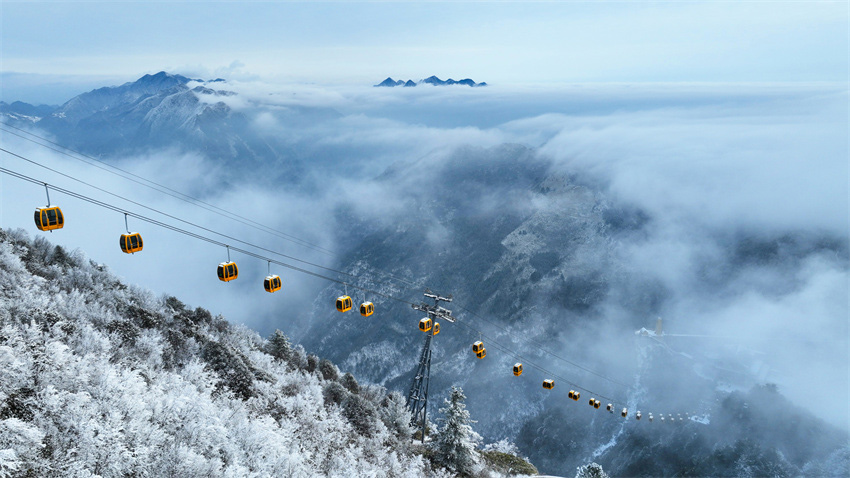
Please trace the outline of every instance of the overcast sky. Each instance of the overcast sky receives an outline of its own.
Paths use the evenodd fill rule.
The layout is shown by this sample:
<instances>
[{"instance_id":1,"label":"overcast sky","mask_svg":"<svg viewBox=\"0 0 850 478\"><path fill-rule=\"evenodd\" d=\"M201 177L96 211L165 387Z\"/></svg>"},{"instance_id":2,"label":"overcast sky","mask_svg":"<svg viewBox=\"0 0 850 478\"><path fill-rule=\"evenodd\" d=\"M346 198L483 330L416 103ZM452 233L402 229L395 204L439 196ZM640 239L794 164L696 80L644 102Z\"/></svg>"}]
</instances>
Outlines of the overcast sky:
<instances>
[{"instance_id":1,"label":"overcast sky","mask_svg":"<svg viewBox=\"0 0 850 478\"><path fill-rule=\"evenodd\" d=\"M371 84L388 77L419 80L432 74L458 79L466 77L495 84L551 82L773 82L848 81L848 2L707 2L703 3L561 2L519 3L495 2L328 2L324 3L266 2L22 2L0 1L0 72L0 100L59 103L90 88L126 82L161 70L202 77L326 83Z\"/></svg>"}]
</instances>

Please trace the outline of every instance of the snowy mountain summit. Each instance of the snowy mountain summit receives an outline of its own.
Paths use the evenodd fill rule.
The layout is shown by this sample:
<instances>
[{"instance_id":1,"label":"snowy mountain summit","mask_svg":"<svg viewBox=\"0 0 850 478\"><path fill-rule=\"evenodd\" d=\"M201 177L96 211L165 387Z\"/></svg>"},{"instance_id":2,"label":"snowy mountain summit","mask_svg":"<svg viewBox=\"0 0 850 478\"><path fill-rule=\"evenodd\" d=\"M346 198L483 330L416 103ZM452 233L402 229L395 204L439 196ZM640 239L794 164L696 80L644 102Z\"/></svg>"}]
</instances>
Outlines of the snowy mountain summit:
<instances>
[{"instance_id":1,"label":"snowy mountain summit","mask_svg":"<svg viewBox=\"0 0 850 478\"><path fill-rule=\"evenodd\" d=\"M401 80L394 80L390 77L387 78L380 83L372 86L379 87L392 87L396 86L413 87L422 84L429 84L435 86L460 85L464 85L472 87L478 87L487 86L486 82L477 83L471 79L467 78L458 81L450 78L447 80L442 80L436 76L433 75L418 82L414 82L410 80L405 81Z\"/></svg>"}]
</instances>

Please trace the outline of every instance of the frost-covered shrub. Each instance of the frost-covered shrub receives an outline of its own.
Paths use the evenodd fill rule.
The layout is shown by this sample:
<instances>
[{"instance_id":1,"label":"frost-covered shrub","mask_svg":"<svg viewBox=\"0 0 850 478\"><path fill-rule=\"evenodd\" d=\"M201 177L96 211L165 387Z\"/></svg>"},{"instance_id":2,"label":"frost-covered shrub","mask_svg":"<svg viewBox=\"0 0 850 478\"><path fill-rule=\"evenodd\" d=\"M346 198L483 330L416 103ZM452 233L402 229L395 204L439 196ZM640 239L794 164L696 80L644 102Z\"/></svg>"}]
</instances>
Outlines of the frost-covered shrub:
<instances>
[{"instance_id":1,"label":"frost-covered shrub","mask_svg":"<svg viewBox=\"0 0 850 478\"><path fill-rule=\"evenodd\" d=\"M515 444L506 438L499 441L485 445L482 450L485 451L495 451L497 452L515 455L519 455L519 451Z\"/></svg>"},{"instance_id":2,"label":"frost-covered shrub","mask_svg":"<svg viewBox=\"0 0 850 478\"><path fill-rule=\"evenodd\" d=\"M594 462L589 464L581 466L577 468L576 478L610 478L604 471L601 465Z\"/></svg>"},{"instance_id":3,"label":"frost-covered shrub","mask_svg":"<svg viewBox=\"0 0 850 478\"><path fill-rule=\"evenodd\" d=\"M343 386L336 382L327 382L323 388L323 395L325 406L336 405L342 404L349 394Z\"/></svg>"},{"instance_id":4,"label":"frost-covered shrub","mask_svg":"<svg viewBox=\"0 0 850 478\"><path fill-rule=\"evenodd\" d=\"M234 353L225 346L217 342L209 341L202 347L201 357L220 378L220 385L225 387L231 391L234 395L244 400L253 397L253 385L254 377L248 365L238 355Z\"/></svg>"},{"instance_id":5,"label":"frost-covered shrub","mask_svg":"<svg viewBox=\"0 0 850 478\"><path fill-rule=\"evenodd\" d=\"M408 439L412 436L413 430L410 424L412 416L406 405L404 397L399 392L390 392L383 401L380 411L381 418L386 427L397 437L401 438Z\"/></svg>"},{"instance_id":6,"label":"frost-covered shrub","mask_svg":"<svg viewBox=\"0 0 850 478\"><path fill-rule=\"evenodd\" d=\"M351 373L345 372L347 373L343 374L339 381L341 385L345 387L349 392L356 394L360 393L360 387L358 383Z\"/></svg>"},{"instance_id":7,"label":"frost-covered shrub","mask_svg":"<svg viewBox=\"0 0 850 478\"><path fill-rule=\"evenodd\" d=\"M370 402L366 401L360 396L351 394L345 400L342 407L342 414L351 424L358 433L367 437L371 436L375 430L375 410Z\"/></svg>"},{"instance_id":8,"label":"frost-covered shrub","mask_svg":"<svg viewBox=\"0 0 850 478\"><path fill-rule=\"evenodd\" d=\"M302 345L298 344L293 347L291 356L289 360L290 366L294 369L299 369L303 370L307 368L308 365L307 360L307 355Z\"/></svg>"},{"instance_id":9,"label":"frost-covered shrub","mask_svg":"<svg viewBox=\"0 0 850 478\"><path fill-rule=\"evenodd\" d=\"M133 304L132 304L127 307L125 315L129 317L139 328L147 329L160 327L164 324L164 319L163 317L148 310Z\"/></svg>"},{"instance_id":10,"label":"frost-covered shrub","mask_svg":"<svg viewBox=\"0 0 850 478\"><path fill-rule=\"evenodd\" d=\"M319 363L319 358L312 354L308 354L306 358L306 362L305 369L308 373L312 373L318 369Z\"/></svg>"},{"instance_id":11,"label":"frost-covered shrub","mask_svg":"<svg viewBox=\"0 0 850 478\"><path fill-rule=\"evenodd\" d=\"M339 377L339 373L337 367L329 360L325 359L321 359L318 367L322 377L325 380L337 380Z\"/></svg>"}]
</instances>

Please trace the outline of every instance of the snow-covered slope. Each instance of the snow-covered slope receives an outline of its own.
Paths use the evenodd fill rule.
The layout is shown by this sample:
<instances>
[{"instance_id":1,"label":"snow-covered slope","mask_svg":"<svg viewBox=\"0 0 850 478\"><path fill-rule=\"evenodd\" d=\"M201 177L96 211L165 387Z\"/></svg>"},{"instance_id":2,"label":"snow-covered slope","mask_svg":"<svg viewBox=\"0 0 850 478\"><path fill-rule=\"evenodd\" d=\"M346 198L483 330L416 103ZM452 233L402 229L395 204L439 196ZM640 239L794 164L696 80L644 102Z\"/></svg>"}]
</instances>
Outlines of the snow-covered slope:
<instances>
[{"instance_id":1,"label":"snow-covered slope","mask_svg":"<svg viewBox=\"0 0 850 478\"><path fill-rule=\"evenodd\" d=\"M104 265L93 263L77 251L70 253L38 237L32 241L25 232L0 230L0 476L240 476L351 476L399 477L448 476L444 471L433 470L422 449L412 442L403 398L375 385L361 385L349 374L341 374L331 362L306 355L300 346L291 346L283 336L275 333L268 342L245 328L232 326L200 307L192 310L173 297L157 297L115 279Z\"/></svg>"}]
</instances>

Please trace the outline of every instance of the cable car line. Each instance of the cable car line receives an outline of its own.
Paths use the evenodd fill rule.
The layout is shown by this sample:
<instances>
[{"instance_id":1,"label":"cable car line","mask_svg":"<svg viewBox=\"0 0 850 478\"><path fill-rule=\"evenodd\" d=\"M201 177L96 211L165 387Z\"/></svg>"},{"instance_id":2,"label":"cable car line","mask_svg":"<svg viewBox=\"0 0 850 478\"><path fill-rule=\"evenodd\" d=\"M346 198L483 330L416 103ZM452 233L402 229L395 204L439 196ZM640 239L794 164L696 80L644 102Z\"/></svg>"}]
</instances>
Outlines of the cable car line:
<instances>
[{"instance_id":1,"label":"cable car line","mask_svg":"<svg viewBox=\"0 0 850 478\"><path fill-rule=\"evenodd\" d=\"M305 240L270 227L214 205L161 184L93 157L64 146L35 134L0 121L1 124L25 133L41 140L72 152L87 159L80 158L59 149L47 145L0 127L0 130L53 151L133 182L222 216L235 221L292 242L303 247L309 248L327 255L334 255L334 252ZM87 160L95 161L125 174L120 174L97 164L94 164Z\"/></svg>"},{"instance_id":2,"label":"cable car line","mask_svg":"<svg viewBox=\"0 0 850 478\"><path fill-rule=\"evenodd\" d=\"M263 251L331 272L352 277L360 277L356 275L324 266L281 253L237 238L205 227L185 220L175 216L132 200L128 199L104 189L39 163L35 161L0 147L1 151L72 180L109 195L146 209L164 216L200 229ZM391 285L381 281L374 281L387 285Z\"/></svg>"},{"instance_id":3,"label":"cable car line","mask_svg":"<svg viewBox=\"0 0 850 478\"><path fill-rule=\"evenodd\" d=\"M617 403L623 403L626 401L620 400L616 400L583 387L557 374L552 372L533 362L527 359L518 353L513 351L497 342L495 339L470 326L463 321L459 319L455 322L462 325L468 329L473 337L479 336L485 339L496 348L520 361L523 365L527 364L536 369L542 372L548 376L553 377L583 391L616 404Z\"/></svg>"},{"instance_id":4,"label":"cable car line","mask_svg":"<svg viewBox=\"0 0 850 478\"><path fill-rule=\"evenodd\" d=\"M1 151L72 180L117 198L183 223L196 227L200 229L263 251L315 267L346 276L360 278L359 276L303 260L260 246L250 243L229 235L196 224L135 201L128 199L82 180L0 147ZM587 372L621 386L628 387L628 385L608 377L547 350L539 343L531 339L523 339L528 343L532 343L540 350L556 358ZM485 318L458 304L464 310L473 316L478 318L509 333L508 329ZM311 274L341 284L350 284L345 281L329 278L312 272ZM383 297L387 297L411 305L413 303L382 294L378 294ZM172 226L157 221L157 225L169 228ZM115 210L111 205L102 202L103 206ZM393 286L385 282L375 280L376 283ZM76 194L66 190L61 190L69 195ZM362 287L354 286L361 290L368 291L370 290ZM79 194L78 198L87 200L89 199ZM133 213L134 217L142 218L143 217ZM143 218L149 222L154 222L149 218ZM214 242L218 245L225 245L225 243ZM196 238L204 238L196 234ZM183 231L178 229L172 229L179 232ZM284 266L291 268L293 266L286 265ZM54 186L54 189L60 190Z\"/></svg>"},{"instance_id":5,"label":"cable car line","mask_svg":"<svg viewBox=\"0 0 850 478\"><path fill-rule=\"evenodd\" d=\"M53 185L49 185L54 191L58 191L70 196L113 211L130 216L163 228L222 247L226 247L237 252L319 278L347 286L409 305L414 303L384 293L335 278L329 277L297 266L273 259L245 249L230 246L226 243L150 218L75 192ZM46 184L42 181L22 174L0 166L0 172L36 184Z\"/></svg>"},{"instance_id":6,"label":"cable car line","mask_svg":"<svg viewBox=\"0 0 850 478\"><path fill-rule=\"evenodd\" d=\"M591 374L621 386L628 387L629 385L616 380L567 359L546 349L543 345L533 339L516 336L517 338L535 346L537 349L542 351L551 356ZM473 312L459 303L457 306L473 316L484 321L493 326L500 328L505 332L511 334L511 331L506 327L491 321Z\"/></svg>"},{"instance_id":7,"label":"cable car line","mask_svg":"<svg viewBox=\"0 0 850 478\"><path fill-rule=\"evenodd\" d=\"M417 305L412 302L349 282L314 272L300 267L267 257L259 253L236 247L212 238L174 226L156 219L150 218L70 190L62 188L0 166L0 172L34 184L44 185L69 196L123 214L149 223L205 242L230 249L248 256L332 282L347 286L382 297L412 306ZM353 277L359 276L328 268L279 253L183 220L177 217L124 198L108 191L43 165L0 147L1 151L105 193L165 216L226 238L231 239L251 247L316 267ZM498 342L493 338L469 325L464 321L458 321L462 325L481 338L485 338L492 346L542 372L547 375L597 397L616 403L625 403L625 400L617 400L602 394L598 394L571 381L529 360ZM619 385L626 385L567 360L539 346L542 351L595 375ZM479 318L493 325L497 325L464 307L459 306L472 316ZM499 326L502 330L509 332L506 328Z\"/></svg>"},{"instance_id":8,"label":"cable car line","mask_svg":"<svg viewBox=\"0 0 850 478\"><path fill-rule=\"evenodd\" d=\"M302 246L330 255L336 255L336 252L322 247L305 240L270 227L181 192L131 172L110 164L104 161L73 149L16 126L0 121L0 125L4 125L73 153L81 157L74 156L64 151L60 150L0 127L0 131L6 132L20 138L100 169L151 189L183 201L232 220L290 241ZM393 280L404 283L412 287L418 287L416 283L410 280L382 272L387 277ZM86 159L102 164L107 167L121 172L122 174L92 163ZM137 178L145 183L126 176L124 174ZM433 150L425 155L430 154Z\"/></svg>"},{"instance_id":9,"label":"cable car line","mask_svg":"<svg viewBox=\"0 0 850 478\"><path fill-rule=\"evenodd\" d=\"M360 277L357 275L342 271L310 262L256 245L190 222L132 200L76 178L70 175L44 165L38 162L2 148L0 148L1 151L40 167L102 192L170 218L190 225L198 228L242 243L280 256L331 272L352 277ZM416 284L408 280L396 277L385 273L386 276L400 282L404 282L414 288ZM385 281L375 280L376 283L387 285L398 285L396 284L389 284Z\"/></svg>"}]
</instances>

